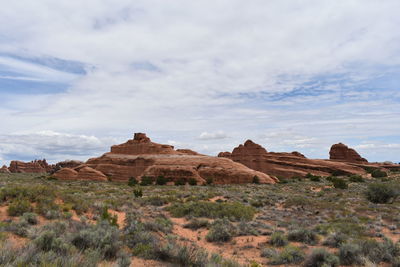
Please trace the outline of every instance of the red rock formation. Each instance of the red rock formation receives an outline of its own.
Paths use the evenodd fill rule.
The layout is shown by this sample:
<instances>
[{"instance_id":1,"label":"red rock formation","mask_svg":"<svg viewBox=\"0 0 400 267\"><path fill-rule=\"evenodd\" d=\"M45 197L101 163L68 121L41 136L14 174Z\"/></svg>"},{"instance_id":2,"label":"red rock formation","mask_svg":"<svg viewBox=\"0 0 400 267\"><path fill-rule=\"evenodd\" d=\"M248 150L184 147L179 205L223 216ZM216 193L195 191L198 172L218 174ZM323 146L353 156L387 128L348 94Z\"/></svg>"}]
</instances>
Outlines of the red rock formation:
<instances>
[{"instance_id":1,"label":"red rock formation","mask_svg":"<svg viewBox=\"0 0 400 267\"><path fill-rule=\"evenodd\" d=\"M176 151L172 146L153 143L144 133L135 134L134 139L130 140L123 144L111 147L111 152L105 154L100 157L89 159L84 166L90 167L102 173L114 181L127 182L131 176L140 179L144 176L149 176L156 177L161 175L173 181L182 178L195 178L199 184L205 183L208 178L211 178L215 184L244 183L251 183L254 176L258 176L261 183L275 183L277 179L266 174L252 170L243 165L228 159L201 155L193 151L187 150ZM63 169L54 174L62 179L63 173L67 172ZM75 179L79 179L79 166L75 171L78 170L78 174L76 176L68 170ZM61 175L57 174L61 171Z\"/></svg>"},{"instance_id":2,"label":"red rock formation","mask_svg":"<svg viewBox=\"0 0 400 267\"><path fill-rule=\"evenodd\" d=\"M45 173L50 171L52 167L49 165L45 159L41 160L36 160L29 162L15 161L11 161L10 164L9 171L12 173Z\"/></svg>"},{"instance_id":3,"label":"red rock formation","mask_svg":"<svg viewBox=\"0 0 400 267\"><path fill-rule=\"evenodd\" d=\"M232 153L228 152L222 152L217 156L229 158L250 168L264 173L284 178L299 177L303 177L308 173L316 175L327 176L339 171L345 174L363 174L366 172L362 168L344 163L324 160L314 160L305 158L302 154L297 152L287 153L280 153L268 152L261 146L248 139L243 145L240 145L234 149Z\"/></svg>"},{"instance_id":4,"label":"red rock formation","mask_svg":"<svg viewBox=\"0 0 400 267\"><path fill-rule=\"evenodd\" d=\"M79 166L83 164L85 162L74 160L64 160L66 161L59 162L52 166L52 168L50 172L51 174L54 173L63 168L70 168L72 169Z\"/></svg>"},{"instance_id":5,"label":"red rock formation","mask_svg":"<svg viewBox=\"0 0 400 267\"><path fill-rule=\"evenodd\" d=\"M80 166L73 168L75 169L68 168L64 168L56 172L53 176L58 179L63 180L80 180L101 181L106 181L108 180L106 176L104 174L85 165L80 165Z\"/></svg>"},{"instance_id":6,"label":"red rock formation","mask_svg":"<svg viewBox=\"0 0 400 267\"><path fill-rule=\"evenodd\" d=\"M0 169L0 173L10 173L10 172L6 165L3 165Z\"/></svg>"},{"instance_id":7,"label":"red rock formation","mask_svg":"<svg viewBox=\"0 0 400 267\"><path fill-rule=\"evenodd\" d=\"M354 149L350 148L344 144L340 143L338 144L333 144L331 148L329 154L330 154L330 158L331 160L348 162L361 163L369 163L366 159L361 157Z\"/></svg>"}]
</instances>

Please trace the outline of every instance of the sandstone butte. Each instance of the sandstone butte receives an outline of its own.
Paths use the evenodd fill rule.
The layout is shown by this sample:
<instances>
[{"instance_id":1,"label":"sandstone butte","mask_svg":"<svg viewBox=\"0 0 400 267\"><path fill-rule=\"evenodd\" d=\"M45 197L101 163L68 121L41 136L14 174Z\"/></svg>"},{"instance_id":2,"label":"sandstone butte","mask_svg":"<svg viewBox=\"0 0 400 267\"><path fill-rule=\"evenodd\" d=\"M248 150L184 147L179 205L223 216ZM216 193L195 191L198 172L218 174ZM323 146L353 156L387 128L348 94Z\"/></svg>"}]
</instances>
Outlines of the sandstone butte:
<instances>
[{"instance_id":1,"label":"sandstone butte","mask_svg":"<svg viewBox=\"0 0 400 267\"><path fill-rule=\"evenodd\" d=\"M369 163L366 159L361 157L354 149L350 148L344 144L340 143L332 145L329 153L330 157L331 160L347 162L362 163Z\"/></svg>"},{"instance_id":2,"label":"sandstone butte","mask_svg":"<svg viewBox=\"0 0 400 267\"><path fill-rule=\"evenodd\" d=\"M314 175L328 176L334 173L349 174L366 174L365 170L361 167L352 165L345 162L341 162L318 159L309 159L299 152L285 153L268 152L265 148L259 145L248 139L246 142L233 149L232 153L228 152L223 152L219 153L218 157L225 157L233 160L233 161L241 163L252 169L275 176L284 178L303 177L310 173Z\"/></svg>"},{"instance_id":3,"label":"sandstone butte","mask_svg":"<svg viewBox=\"0 0 400 267\"><path fill-rule=\"evenodd\" d=\"M29 162L15 161L11 161L9 166L8 169L11 173L43 173L50 172L52 168L52 166L48 164L46 160L44 159L42 160L36 160Z\"/></svg>"},{"instance_id":4,"label":"sandstone butte","mask_svg":"<svg viewBox=\"0 0 400 267\"><path fill-rule=\"evenodd\" d=\"M206 183L207 179L211 178L215 184L232 184L249 183L253 182L254 175L259 178L260 183L276 183L278 180L274 177L264 173L253 170L241 164L228 159L202 155L190 150L175 150L173 146L155 143L150 140L144 133L135 133L134 138L122 144L112 146L110 151L97 158L91 158L86 163L74 168L64 168L54 173L54 177L65 180L78 180L82 179L95 180L103 180L108 179L113 181L126 182L133 176L138 180L145 176L154 177L163 176L171 180L171 182L181 178L194 178L198 184Z\"/></svg>"}]
</instances>

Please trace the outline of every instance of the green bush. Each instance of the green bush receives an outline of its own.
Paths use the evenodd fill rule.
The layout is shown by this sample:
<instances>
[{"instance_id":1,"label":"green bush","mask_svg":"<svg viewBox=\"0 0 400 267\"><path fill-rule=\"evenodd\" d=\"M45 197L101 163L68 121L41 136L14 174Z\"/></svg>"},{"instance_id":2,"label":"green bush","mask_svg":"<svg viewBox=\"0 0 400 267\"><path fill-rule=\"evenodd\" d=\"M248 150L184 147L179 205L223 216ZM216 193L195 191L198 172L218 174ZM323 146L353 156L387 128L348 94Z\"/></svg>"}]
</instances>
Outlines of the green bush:
<instances>
[{"instance_id":1,"label":"green bush","mask_svg":"<svg viewBox=\"0 0 400 267\"><path fill-rule=\"evenodd\" d=\"M185 185L187 182L186 178L179 178L175 180L174 184L177 186Z\"/></svg>"},{"instance_id":2,"label":"green bush","mask_svg":"<svg viewBox=\"0 0 400 267\"><path fill-rule=\"evenodd\" d=\"M307 173L307 174L308 175L304 176L312 181L318 182L321 181L321 177L319 176L312 175L311 173Z\"/></svg>"},{"instance_id":3,"label":"green bush","mask_svg":"<svg viewBox=\"0 0 400 267\"><path fill-rule=\"evenodd\" d=\"M231 240L236 233L236 229L233 224L231 224L229 220L225 218L221 219L218 219L212 224L208 233L206 236L206 240L209 242L227 242Z\"/></svg>"},{"instance_id":4,"label":"green bush","mask_svg":"<svg viewBox=\"0 0 400 267\"><path fill-rule=\"evenodd\" d=\"M289 245L288 245L278 254L277 255L273 255L272 258L269 263L273 265L294 264L298 264L302 262L304 260L305 256L304 252L299 248L295 246Z\"/></svg>"},{"instance_id":5,"label":"green bush","mask_svg":"<svg viewBox=\"0 0 400 267\"><path fill-rule=\"evenodd\" d=\"M63 239L59 237L57 237L56 233L52 231L43 231L37 238L33 240L34 245L40 250L45 251L53 251L57 253L65 254L68 250L69 249L69 245L63 241Z\"/></svg>"},{"instance_id":6,"label":"green bush","mask_svg":"<svg viewBox=\"0 0 400 267\"><path fill-rule=\"evenodd\" d=\"M182 226L185 228L187 228L195 230L202 228L207 228L209 225L209 223L207 219L199 219L195 218L191 220L186 224Z\"/></svg>"},{"instance_id":7,"label":"green bush","mask_svg":"<svg viewBox=\"0 0 400 267\"><path fill-rule=\"evenodd\" d=\"M361 249L359 245L350 243L346 243L348 244L342 244L339 249L339 255L340 263L343 265L361 265L365 262L364 261Z\"/></svg>"},{"instance_id":8,"label":"green bush","mask_svg":"<svg viewBox=\"0 0 400 267\"><path fill-rule=\"evenodd\" d=\"M318 242L318 238L317 234L312 231L308 229L296 229L298 230L293 230L289 231L288 236L288 240L292 241L305 243L310 245L314 245Z\"/></svg>"},{"instance_id":9,"label":"green bush","mask_svg":"<svg viewBox=\"0 0 400 267\"><path fill-rule=\"evenodd\" d=\"M167 233L171 233L172 231L173 225L172 221L168 218L164 217L157 217L155 220L146 222L144 225L145 229L150 231Z\"/></svg>"},{"instance_id":10,"label":"green bush","mask_svg":"<svg viewBox=\"0 0 400 267\"><path fill-rule=\"evenodd\" d=\"M208 177L207 179L206 177L206 184L209 185L213 184L213 178L212 177Z\"/></svg>"},{"instance_id":11,"label":"green bush","mask_svg":"<svg viewBox=\"0 0 400 267\"><path fill-rule=\"evenodd\" d=\"M159 185L163 185L167 184L168 180L168 179L163 176L158 176L156 180L156 184Z\"/></svg>"},{"instance_id":12,"label":"green bush","mask_svg":"<svg viewBox=\"0 0 400 267\"><path fill-rule=\"evenodd\" d=\"M197 185L197 180L194 178L189 178L188 182L189 184L189 185L193 186Z\"/></svg>"},{"instance_id":13,"label":"green bush","mask_svg":"<svg viewBox=\"0 0 400 267\"><path fill-rule=\"evenodd\" d=\"M316 250L315 248L307 258L304 264L305 267L334 267L339 266L339 258L325 249L321 248L317 248Z\"/></svg>"},{"instance_id":14,"label":"green bush","mask_svg":"<svg viewBox=\"0 0 400 267\"><path fill-rule=\"evenodd\" d=\"M115 226L118 227L118 222L117 224L118 218L118 216L117 215L113 215L108 212L108 208L107 207L103 207L100 218L101 221L107 221L111 226Z\"/></svg>"},{"instance_id":15,"label":"green bush","mask_svg":"<svg viewBox=\"0 0 400 267\"><path fill-rule=\"evenodd\" d=\"M20 216L27 212L31 212L33 210L29 201L25 199L17 199L10 203L7 210L9 216Z\"/></svg>"},{"instance_id":16,"label":"green bush","mask_svg":"<svg viewBox=\"0 0 400 267\"><path fill-rule=\"evenodd\" d=\"M32 225L36 225L38 222L38 218L36 213L27 212L25 213L24 213L22 217L24 221L25 220L28 223Z\"/></svg>"},{"instance_id":17,"label":"green bush","mask_svg":"<svg viewBox=\"0 0 400 267\"><path fill-rule=\"evenodd\" d=\"M122 246L120 239L119 229L111 225L107 221L102 221L95 225L90 225L84 228L77 233L72 237L72 244L79 249L83 251L89 249L96 249L100 252L104 259L115 259Z\"/></svg>"},{"instance_id":18,"label":"green bush","mask_svg":"<svg viewBox=\"0 0 400 267\"><path fill-rule=\"evenodd\" d=\"M39 214L50 220L53 219L59 218L61 215L60 210L61 210L60 206L57 205L52 198L49 198L43 197L39 199L36 206L35 211Z\"/></svg>"},{"instance_id":19,"label":"green bush","mask_svg":"<svg viewBox=\"0 0 400 267\"><path fill-rule=\"evenodd\" d=\"M137 188L133 190L133 191L135 198L141 198L143 196L143 192L141 188Z\"/></svg>"},{"instance_id":20,"label":"green bush","mask_svg":"<svg viewBox=\"0 0 400 267\"><path fill-rule=\"evenodd\" d=\"M222 218L226 217L232 220L240 221L241 220L250 220L254 217L256 210L254 207L248 206L238 202L224 202L220 203L216 202L207 202L200 201L196 202L177 203L167 207L167 209L173 217L178 217L191 216L195 217L218 218Z\"/></svg>"},{"instance_id":21,"label":"green bush","mask_svg":"<svg viewBox=\"0 0 400 267\"><path fill-rule=\"evenodd\" d=\"M130 177L128 181L128 186L134 186L138 184L138 182L135 177Z\"/></svg>"},{"instance_id":22,"label":"green bush","mask_svg":"<svg viewBox=\"0 0 400 267\"><path fill-rule=\"evenodd\" d=\"M281 247L286 246L288 244L288 240L286 236L281 232L274 232L271 236L269 242L272 246Z\"/></svg>"},{"instance_id":23,"label":"green bush","mask_svg":"<svg viewBox=\"0 0 400 267\"><path fill-rule=\"evenodd\" d=\"M346 189L348 188L348 184L347 183L344 179L335 177L334 176L331 180L331 181L333 184L334 188L342 189Z\"/></svg>"},{"instance_id":24,"label":"green bush","mask_svg":"<svg viewBox=\"0 0 400 267\"><path fill-rule=\"evenodd\" d=\"M143 176L141 179L140 185L145 186L152 185L154 181L154 178L152 177L147 176Z\"/></svg>"},{"instance_id":25,"label":"green bush","mask_svg":"<svg viewBox=\"0 0 400 267\"><path fill-rule=\"evenodd\" d=\"M347 235L340 232L336 232L331 234L324 240L323 245L330 247L338 248L341 245L346 242L349 238Z\"/></svg>"},{"instance_id":26,"label":"green bush","mask_svg":"<svg viewBox=\"0 0 400 267\"><path fill-rule=\"evenodd\" d=\"M376 169L371 172L372 177L377 178L381 178L386 177L388 176L386 172L379 169Z\"/></svg>"},{"instance_id":27,"label":"green bush","mask_svg":"<svg viewBox=\"0 0 400 267\"><path fill-rule=\"evenodd\" d=\"M370 202L377 203L392 203L399 195L400 194L398 186L394 186L393 184L375 183L373 184L369 184L367 189L365 192L366 197Z\"/></svg>"},{"instance_id":28,"label":"green bush","mask_svg":"<svg viewBox=\"0 0 400 267\"><path fill-rule=\"evenodd\" d=\"M254 176L252 182L252 183L256 184L260 184L260 180L258 176Z\"/></svg>"},{"instance_id":29,"label":"green bush","mask_svg":"<svg viewBox=\"0 0 400 267\"><path fill-rule=\"evenodd\" d=\"M360 183L365 182L362 176L360 175L353 175L349 177L349 181L352 182Z\"/></svg>"}]
</instances>

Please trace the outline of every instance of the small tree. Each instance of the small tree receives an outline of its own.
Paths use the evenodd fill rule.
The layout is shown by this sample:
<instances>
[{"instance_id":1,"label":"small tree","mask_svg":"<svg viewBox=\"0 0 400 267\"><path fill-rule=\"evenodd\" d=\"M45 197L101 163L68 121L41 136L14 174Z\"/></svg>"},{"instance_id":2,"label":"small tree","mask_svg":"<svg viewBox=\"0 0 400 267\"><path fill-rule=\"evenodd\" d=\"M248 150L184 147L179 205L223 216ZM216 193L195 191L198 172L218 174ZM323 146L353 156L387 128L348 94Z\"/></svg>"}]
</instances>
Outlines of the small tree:
<instances>
[{"instance_id":1,"label":"small tree","mask_svg":"<svg viewBox=\"0 0 400 267\"><path fill-rule=\"evenodd\" d=\"M186 180L185 178L177 178L179 179L175 180L174 184L177 186L181 185L185 185L187 181Z\"/></svg>"},{"instance_id":2,"label":"small tree","mask_svg":"<svg viewBox=\"0 0 400 267\"><path fill-rule=\"evenodd\" d=\"M255 184L260 184L260 180L258 176L254 176L252 182Z\"/></svg>"},{"instance_id":3,"label":"small tree","mask_svg":"<svg viewBox=\"0 0 400 267\"><path fill-rule=\"evenodd\" d=\"M154 180L153 177L145 176L143 176L141 180L140 185L144 186L151 185L152 185Z\"/></svg>"},{"instance_id":4,"label":"small tree","mask_svg":"<svg viewBox=\"0 0 400 267\"><path fill-rule=\"evenodd\" d=\"M143 196L143 192L141 188L136 188L136 190L135 188L133 192L135 197L135 198L139 198Z\"/></svg>"},{"instance_id":5,"label":"small tree","mask_svg":"<svg viewBox=\"0 0 400 267\"><path fill-rule=\"evenodd\" d=\"M197 180L194 178L189 178L188 182L189 184L189 185L193 186L197 185Z\"/></svg>"},{"instance_id":6,"label":"small tree","mask_svg":"<svg viewBox=\"0 0 400 267\"><path fill-rule=\"evenodd\" d=\"M340 189L346 189L348 188L348 184L347 183L344 179L338 178L333 178L332 181L334 187Z\"/></svg>"},{"instance_id":7,"label":"small tree","mask_svg":"<svg viewBox=\"0 0 400 267\"><path fill-rule=\"evenodd\" d=\"M130 177L128 181L128 186L134 186L138 184L138 182L135 177Z\"/></svg>"},{"instance_id":8,"label":"small tree","mask_svg":"<svg viewBox=\"0 0 400 267\"><path fill-rule=\"evenodd\" d=\"M165 185L168 181L168 179L163 176L158 176L156 180L156 184L159 185Z\"/></svg>"},{"instance_id":9,"label":"small tree","mask_svg":"<svg viewBox=\"0 0 400 267\"><path fill-rule=\"evenodd\" d=\"M379 169L374 169L376 170L373 170L371 174L373 176L371 177L377 178L381 178L389 176L387 174L387 173Z\"/></svg>"}]
</instances>

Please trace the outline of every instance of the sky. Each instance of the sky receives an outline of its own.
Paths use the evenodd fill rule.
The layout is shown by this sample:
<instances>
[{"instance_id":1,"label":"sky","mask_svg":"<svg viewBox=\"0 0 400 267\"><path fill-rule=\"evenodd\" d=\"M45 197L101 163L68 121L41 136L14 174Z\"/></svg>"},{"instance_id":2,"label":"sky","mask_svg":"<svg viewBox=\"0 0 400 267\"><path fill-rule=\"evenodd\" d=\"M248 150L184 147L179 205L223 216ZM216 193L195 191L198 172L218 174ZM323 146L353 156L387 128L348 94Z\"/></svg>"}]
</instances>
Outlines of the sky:
<instances>
[{"instance_id":1,"label":"sky","mask_svg":"<svg viewBox=\"0 0 400 267\"><path fill-rule=\"evenodd\" d=\"M188 1L184 0L90 0L82 1L60 0L17 0L1 5L0 14L0 164L8 164L10 160L31 160L44 157L50 162L73 159L85 160L109 151L109 147L132 138L134 132L145 132L154 142L171 144L178 148L189 148L208 155L216 155L221 151L229 151L249 138L262 145L269 151L299 151L310 158L328 158L330 145L340 142L349 145L370 161L400 161L400 18L400 0L255 0L251 1L227 0Z\"/></svg>"}]
</instances>

